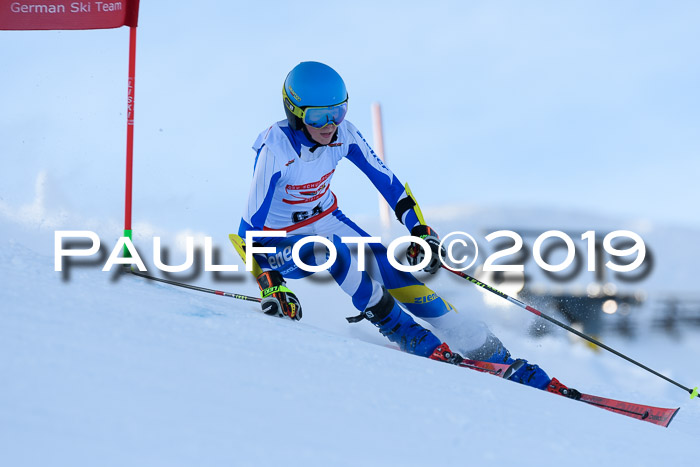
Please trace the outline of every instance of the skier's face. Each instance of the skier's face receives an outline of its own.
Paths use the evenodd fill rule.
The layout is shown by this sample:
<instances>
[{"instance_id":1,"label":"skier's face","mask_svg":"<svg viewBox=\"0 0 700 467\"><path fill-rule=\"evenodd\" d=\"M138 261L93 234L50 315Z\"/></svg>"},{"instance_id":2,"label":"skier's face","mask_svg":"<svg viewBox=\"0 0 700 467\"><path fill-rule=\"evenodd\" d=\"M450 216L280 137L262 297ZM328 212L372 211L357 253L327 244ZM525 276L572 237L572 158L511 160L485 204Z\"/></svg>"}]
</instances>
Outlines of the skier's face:
<instances>
[{"instance_id":1,"label":"skier's face","mask_svg":"<svg viewBox=\"0 0 700 467\"><path fill-rule=\"evenodd\" d=\"M315 128L311 126L305 124L306 129L313 139L316 142L321 145L326 145L331 142L337 128L335 124L331 123L321 128Z\"/></svg>"}]
</instances>

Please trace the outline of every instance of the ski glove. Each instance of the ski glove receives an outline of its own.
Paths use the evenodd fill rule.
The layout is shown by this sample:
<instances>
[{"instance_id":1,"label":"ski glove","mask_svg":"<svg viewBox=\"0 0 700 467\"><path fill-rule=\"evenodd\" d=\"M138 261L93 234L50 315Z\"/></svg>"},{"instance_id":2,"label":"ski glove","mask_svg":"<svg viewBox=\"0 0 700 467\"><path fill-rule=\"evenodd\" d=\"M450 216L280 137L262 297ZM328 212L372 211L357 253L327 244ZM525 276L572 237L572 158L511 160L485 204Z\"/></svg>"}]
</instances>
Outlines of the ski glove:
<instances>
[{"instance_id":1,"label":"ski glove","mask_svg":"<svg viewBox=\"0 0 700 467\"><path fill-rule=\"evenodd\" d=\"M424 240L430 247L432 251L432 256L430 262L423 270L433 275L440 268L441 264L440 258L446 256L446 251L444 247L440 247L440 241L437 233L431 228L426 225L419 224L412 228L411 232L411 236L418 237ZM423 248L419 244L412 242L409 246L406 252L407 262L412 266L419 264L424 259L425 255Z\"/></svg>"},{"instance_id":2,"label":"ski glove","mask_svg":"<svg viewBox=\"0 0 700 467\"><path fill-rule=\"evenodd\" d=\"M273 270L264 272L257 277L257 281L261 291L262 300L261 303L262 310L265 314L282 317L285 316L293 320L300 320L302 316L302 309L299 301L295 294L287 287L283 277L278 271Z\"/></svg>"}]
</instances>

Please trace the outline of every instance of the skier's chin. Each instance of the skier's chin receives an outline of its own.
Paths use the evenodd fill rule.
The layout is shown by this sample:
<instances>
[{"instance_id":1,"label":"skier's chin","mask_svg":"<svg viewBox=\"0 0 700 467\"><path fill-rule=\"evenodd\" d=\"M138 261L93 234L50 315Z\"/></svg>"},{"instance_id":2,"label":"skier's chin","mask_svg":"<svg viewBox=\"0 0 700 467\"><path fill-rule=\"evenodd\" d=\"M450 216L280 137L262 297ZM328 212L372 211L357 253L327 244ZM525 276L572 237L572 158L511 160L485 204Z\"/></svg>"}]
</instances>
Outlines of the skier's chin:
<instances>
[{"instance_id":1,"label":"skier's chin","mask_svg":"<svg viewBox=\"0 0 700 467\"><path fill-rule=\"evenodd\" d=\"M322 145L327 145L332 141L333 135L335 133L331 133L327 135L322 135L317 142Z\"/></svg>"},{"instance_id":2,"label":"skier's chin","mask_svg":"<svg viewBox=\"0 0 700 467\"><path fill-rule=\"evenodd\" d=\"M307 126L307 131L315 142L320 145L326 145L330 144L334 136L338 126L330 125L321 129L316 129L312 127Z\"/></svg>"}]
</instances>

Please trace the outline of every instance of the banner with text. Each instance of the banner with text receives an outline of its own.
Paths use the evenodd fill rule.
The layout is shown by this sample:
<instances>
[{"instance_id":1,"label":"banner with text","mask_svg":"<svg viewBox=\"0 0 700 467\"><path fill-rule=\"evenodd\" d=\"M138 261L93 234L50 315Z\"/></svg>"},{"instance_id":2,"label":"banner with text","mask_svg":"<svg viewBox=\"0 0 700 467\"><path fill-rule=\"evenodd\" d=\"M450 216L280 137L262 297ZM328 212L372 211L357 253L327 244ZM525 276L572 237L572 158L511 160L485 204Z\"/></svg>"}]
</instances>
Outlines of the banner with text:
<instances>
[{"instance_id":1,"label":"banner with text","mask_svg":"<svg viewBox=\"0 0 700 467\"><path fill-rule=\"evenodd\" d=\"M69 30L117 28L123 26L137 27L139 0L102 1L38 0L21 1L3 0L0 7L0 30Z\"/></svg>"}]
</instances>

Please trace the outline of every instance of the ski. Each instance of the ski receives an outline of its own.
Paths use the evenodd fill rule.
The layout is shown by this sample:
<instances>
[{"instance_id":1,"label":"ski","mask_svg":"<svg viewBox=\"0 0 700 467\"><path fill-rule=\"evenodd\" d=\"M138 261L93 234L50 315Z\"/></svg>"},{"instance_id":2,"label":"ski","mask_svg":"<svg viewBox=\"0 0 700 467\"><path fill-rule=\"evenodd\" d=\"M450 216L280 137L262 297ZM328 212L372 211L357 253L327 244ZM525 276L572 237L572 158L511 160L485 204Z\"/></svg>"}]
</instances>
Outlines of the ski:
<instances>
[{"instance_id":1,"label":"ski","mask_svg":"<svg viewBox=\"0 0 700 467\"><path fill-rule=\"evenodd\" d=\"M554 377L545 391L575 400L619 414L664 427L668 427L680 408L663 408L606 398L578 392L567 387ZM464 359L458 366L490 374L508 379L512 373L518 369L522 361L517 360L511 365L486 362Z\"/></svg>"},{"instance_id":2,"label":"ski","mask_svg":"<svg viewBox=\"0 0 700 467\"><path fill-rule=\"evenodd\" d=\"M509 379L513 372L518 370L522 363L521 361L517 361L510 365L508 364L502 364L466 359L464 359L457 364L457 366L491 374L505 379Z\"/></svg>"},{"instance_id":3,"label":"ski","mask_svg":"<svg viewBox=\"0 0 700 467\"><path fill-rule=\"evenodd\" d=\"M602 408L609 411L634 418L661 426L668 427L680 408L662 408L633 403L595 396L587 394L582 394L581 401L594 406Z\"/></svg>"},{"instance_id":4,"label":"ski","mask_svg":"<svg viewBox=\"0 0 700 467\"><path fill-rule=\"evenodd\" d=\"M616 413L658 425L667 427L680 409L678 408L661 408L596 396L583 393L578 393L575 398L570 395L571 390L558 381L556 378L553 378L546 391L550 392L579 400L588 404Z\"/></svg>"},{"instance_id":5,"label":"ski","mask_svg":"<svg viewBox=\"0 0 700 467\"><path fill-rule=\"evenodd\" d=\"M447 344L443 343L435 349L429 358L434 360L457 365L457 366L491 374L502 378L509 379L513 373L519 369L525 362L521 360L517 360L511 364L502 364L466 359L452 352Z\"/></svg>"}]
</instances>

